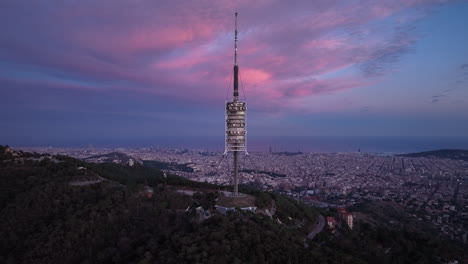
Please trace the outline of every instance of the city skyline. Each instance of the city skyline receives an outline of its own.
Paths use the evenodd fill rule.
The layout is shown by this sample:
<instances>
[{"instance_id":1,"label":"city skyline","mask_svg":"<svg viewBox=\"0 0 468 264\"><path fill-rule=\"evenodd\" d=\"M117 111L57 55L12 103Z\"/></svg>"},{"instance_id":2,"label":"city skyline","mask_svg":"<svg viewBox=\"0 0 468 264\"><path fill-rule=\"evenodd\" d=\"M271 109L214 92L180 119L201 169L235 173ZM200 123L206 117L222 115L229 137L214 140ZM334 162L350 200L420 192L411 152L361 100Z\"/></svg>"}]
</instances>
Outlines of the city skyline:
<instances>
[{"instance_id":1,"label":"city skyline","mask_svg":"<svg viewBox=\"0 0 468 264\"><path fill-rule=\"evenodd\" d=\"M0 120L9 127L1 135L3 143L10 144L55 142L88 141L94 143L110 138L116 140L172 136L213 136L223 132L224 120L224 102L231 86L233 46L232 39L232 15L237 9L239 13L241 81L240 97L246 96L249 104L249 136L385 136L466 137L468 133L468 90L468 35L465 27L468 5L467 1L360 1L316 2L300 1L293 4L279 1L154 2L144 1L133 3L121 0L109 2L7 1L0 4L0 25L3 33L0 37L0 94L4 100L1 106Z\"/></svg>"}]
</instances>

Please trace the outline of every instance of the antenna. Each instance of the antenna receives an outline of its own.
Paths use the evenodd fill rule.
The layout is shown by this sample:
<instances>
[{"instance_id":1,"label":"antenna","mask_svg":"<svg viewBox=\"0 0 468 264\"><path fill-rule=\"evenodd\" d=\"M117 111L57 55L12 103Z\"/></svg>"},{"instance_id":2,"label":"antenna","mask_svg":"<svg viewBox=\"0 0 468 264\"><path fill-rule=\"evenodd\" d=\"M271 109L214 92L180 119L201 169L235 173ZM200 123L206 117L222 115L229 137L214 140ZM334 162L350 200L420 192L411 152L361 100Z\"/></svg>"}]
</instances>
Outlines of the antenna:
<instances>
[{"instance_id":1,"label":"antenna","mask_svg":"<svg viewBox=\"0 0 468 264\"><path fill-rule=\"evenodd\" d=\"M238 36L237 23L237 11L235 14L235 48L234 61L234 65L237 65L237 47L238 41L237 34Z\"/></svg>"},{"instance_id":2,"label":"antenna","mask_svg":"<svg viewBox=\"0 0 468 264\"><path fill-rule=\"evenodd\" d=\"M237 48L238 39L237 34L238 36L237 25L237 11L235 14L235 42L234 65L234 89L233 94L235 103L237 101L238 101L239 92L238 91L238 83L239 83L238 79L238 75L239 69L237 61L237 52L238 46Z\"/></svg>"}]
</instances>

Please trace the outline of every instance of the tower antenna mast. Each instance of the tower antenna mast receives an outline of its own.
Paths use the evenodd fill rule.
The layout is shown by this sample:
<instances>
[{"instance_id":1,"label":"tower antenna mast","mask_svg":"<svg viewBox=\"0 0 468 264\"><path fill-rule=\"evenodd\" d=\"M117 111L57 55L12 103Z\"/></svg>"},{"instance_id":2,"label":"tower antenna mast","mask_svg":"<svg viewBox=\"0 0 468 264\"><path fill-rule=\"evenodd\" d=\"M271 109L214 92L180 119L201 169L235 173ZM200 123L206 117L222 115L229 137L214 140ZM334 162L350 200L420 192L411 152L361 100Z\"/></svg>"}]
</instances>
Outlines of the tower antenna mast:
<instances>
[{"instance_id":1,"label":"tower antenna mast","mask_svg":"<svg viewBox=\"0 0 468 264\"><path fill-rule=\"evenodd\" d=\"M237 20L237 11L235 14L235 44L234 49L235 47L234 56L234 92L233 90L234 101L238 101L238 94L239 96L238 89L238 82L239 84L238 78L239 80L238 75L239 69L237 60L238 40Z\"/></svg>"},{"instance_id":2,"label":"tower antenna mast","mask_svg":"<svg viewBox=\"0 0 468 264\"><path fill-rule=\"evenodd\" d=\"M238 39L237 35L238 37L237 22L237 11L235 14L235 52L234 61L234 65L237 65L237 49Z\"/></svg>"}]
</instances>

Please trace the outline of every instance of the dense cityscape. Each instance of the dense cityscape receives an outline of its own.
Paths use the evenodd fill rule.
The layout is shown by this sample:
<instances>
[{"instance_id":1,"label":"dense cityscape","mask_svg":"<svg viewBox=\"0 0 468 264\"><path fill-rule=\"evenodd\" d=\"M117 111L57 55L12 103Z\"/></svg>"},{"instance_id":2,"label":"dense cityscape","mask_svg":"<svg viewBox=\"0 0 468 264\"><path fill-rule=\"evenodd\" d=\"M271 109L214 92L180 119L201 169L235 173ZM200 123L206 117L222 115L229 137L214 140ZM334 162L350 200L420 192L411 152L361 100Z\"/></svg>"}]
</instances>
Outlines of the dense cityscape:
<instances>
[{"instance_id":1,"label":"dense cityscape","mask_svg":"<svg viewBox=\"0 0 468 264\"><path fill-rule=\"evenodd\" d=\"M327 153L321 154L284 152L280 153L268 152L254 152L240 160L240 179L241 183L255 186L264 190L282 193L317 207L331 208L346 207L368 200L392 201L403 206L409 215L419 221L430 223L440 228L441 233L454 240L467 242L468 229L466 224L468 219L468 161L421 157L414 158L382 155L370 153ZM231 161L220 153L197 150L151 148L129 149L82 149L60 148L28 148L23 150L44 153L68 155L96 163L105 162L123 163L130 165L156 160L163 170L197 181L227 185L232 184L232 174L227 168ZM126 154L115 156L115 152Z\"/></svg>"}]
</instances>

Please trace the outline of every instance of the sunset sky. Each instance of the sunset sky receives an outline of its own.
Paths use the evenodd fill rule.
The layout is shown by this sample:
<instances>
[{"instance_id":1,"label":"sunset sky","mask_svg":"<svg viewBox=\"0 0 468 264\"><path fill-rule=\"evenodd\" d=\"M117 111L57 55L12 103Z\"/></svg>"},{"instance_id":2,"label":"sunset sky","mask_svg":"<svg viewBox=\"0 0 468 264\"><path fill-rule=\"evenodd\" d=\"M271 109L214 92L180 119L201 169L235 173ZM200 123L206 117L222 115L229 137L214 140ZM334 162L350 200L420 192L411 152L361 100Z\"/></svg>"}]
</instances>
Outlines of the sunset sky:
<instances>
[{"instance_id":1,"label":"sunset sky","mask_svg":"<svg viewBox=\"0 0 468 264\"><path fill-rule=\"evenodd\" d=\"M167 1L143 0L2 0L0 4L0 119L1 124L0 144L44 144L78 140L92 143L109 138L123 140L171 136L224 136L224 101L232 92L232 84L234 12L239 12L239 61L242 86L241 97L246 97L248 106L248 132L250 136L414 136L457 137L468 136L468 1L401 0L387 1L329 1L232 0L200 1L173 0Z\"/></svg>"}]
</instances>

